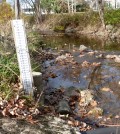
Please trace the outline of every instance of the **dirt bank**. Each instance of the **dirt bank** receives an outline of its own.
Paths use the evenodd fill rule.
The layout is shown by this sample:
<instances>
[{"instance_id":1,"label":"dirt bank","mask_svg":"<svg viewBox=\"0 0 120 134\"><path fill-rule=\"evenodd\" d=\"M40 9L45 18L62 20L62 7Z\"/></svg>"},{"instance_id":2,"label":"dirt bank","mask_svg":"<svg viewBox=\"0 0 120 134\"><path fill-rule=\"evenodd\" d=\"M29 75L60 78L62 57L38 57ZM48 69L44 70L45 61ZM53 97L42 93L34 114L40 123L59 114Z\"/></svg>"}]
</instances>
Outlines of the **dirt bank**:
<instances>
[{"instance_id":1,"label":"dirt bank","mask_svg":"<svg viewBox=\"0 0 120 134\"><path fill-rule=\"evenodd\" d=\"M107 38L114 39L120 39L120 34L119 25L111 23L107 23L109 22L109 19L105 21L106 25L106 26L105 30L101 25L101 22L98 14L96 13L78 13L74 14L56 14L48 16L46 18L40 26L38 26L38 28L41 32L41 33L45 34L49 33L47 34L65 33L67 34L74 33L79 35L80 34L88 35L97 36L100 38L109 39Z\"/></svg>"}]
</instances>

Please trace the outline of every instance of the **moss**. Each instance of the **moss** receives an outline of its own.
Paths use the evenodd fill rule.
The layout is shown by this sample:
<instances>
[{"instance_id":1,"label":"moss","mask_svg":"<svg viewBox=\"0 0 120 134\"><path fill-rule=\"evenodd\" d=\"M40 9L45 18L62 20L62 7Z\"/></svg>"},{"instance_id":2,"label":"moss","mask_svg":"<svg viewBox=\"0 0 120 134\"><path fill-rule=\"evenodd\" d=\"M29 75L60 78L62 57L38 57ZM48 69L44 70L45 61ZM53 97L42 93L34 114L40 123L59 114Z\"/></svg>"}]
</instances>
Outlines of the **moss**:
<instances>
[{"instance_id":1,"label":"moss","mask_svg":"<svg viewBox=\"0 0 120 134\"><path fill-rule=\"evenodd\" d=\"M65 29L64 26L55 26L54 29L55 32L60 32L58 31L63 32L64 32Z\"/></svg>"},{"instance_id":2,"label":"moss","mask_svg":"<svg viewBox=\"0 0 120 134\"><path fill-rule=\"evenodd\" d=\"M106 10L105 13L104 18L105 16L105 23L107 24L116 25L114 26L120 25L120 9L115 10L111 9L113 10Z\"/></svg>"}]
</instances>

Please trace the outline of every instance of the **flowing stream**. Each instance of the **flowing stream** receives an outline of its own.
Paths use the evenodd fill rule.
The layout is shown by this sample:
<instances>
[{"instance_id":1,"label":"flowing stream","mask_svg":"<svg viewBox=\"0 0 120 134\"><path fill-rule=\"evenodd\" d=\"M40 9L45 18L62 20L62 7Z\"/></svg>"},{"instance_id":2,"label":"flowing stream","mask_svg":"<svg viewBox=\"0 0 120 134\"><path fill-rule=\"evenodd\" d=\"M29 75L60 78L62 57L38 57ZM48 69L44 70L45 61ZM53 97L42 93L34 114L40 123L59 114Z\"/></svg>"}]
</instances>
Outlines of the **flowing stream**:
<instances>
[{"instance_id":1,"label":"flowing stream","mask_svg":"<svg viewBox=\"0 0 120 134\"><path fill-rule=\"evenodd\" d=\"M94 71L94 70L91 69L93 68L87 69L74 68L75 73L74 71L70 69L65 70L57 71L59 70L54 68L54 72L56 73L58 77L49 79L49 86L52 88L58 88L61 86L65 88L73 86L77 88L85 89L89 88L100 92L96 96L97 100L99 101L99 105L104 109L104 113L108 118L112 118L114 116L119 115L120 117L120 62L116 63L112 60L101 58L94 59L94 57L85 56L81 58L79 56L80 54L79 49L80 45L84 45L93 50L97 50L100 51L105 54L120 55L120 42L113 40L115 41L109 40L104 41L106 40L91 37L89 38L84 36L80 36L78 37L74 35L66 35L64 36L58 36L54 37L50 36L50 37L46 36L42 37L42 42L43 40L45 47L46 45L49 51L52 47L53 48L58 51L58 52L62 50L63 51L69 52L73 55L75 60L80 64L84 61L93 62L101 62L102 64L101 66ZM107 92L106 89L110 89Z\"/></svg>"}]
</instances>

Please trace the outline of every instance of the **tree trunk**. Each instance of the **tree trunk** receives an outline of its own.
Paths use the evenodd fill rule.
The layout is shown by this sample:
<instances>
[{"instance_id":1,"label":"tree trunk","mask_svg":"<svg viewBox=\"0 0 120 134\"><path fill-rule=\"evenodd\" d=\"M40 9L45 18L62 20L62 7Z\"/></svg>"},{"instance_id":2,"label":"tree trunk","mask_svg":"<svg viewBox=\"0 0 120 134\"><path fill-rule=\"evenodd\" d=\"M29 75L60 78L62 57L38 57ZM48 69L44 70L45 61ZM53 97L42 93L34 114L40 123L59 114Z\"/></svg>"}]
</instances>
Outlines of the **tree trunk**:
<instances>
[{"instance_id":1,"label":"tree trunk","mask_svg":"<svg viewBox=\"0 0 120 134\"><path fill-rule=\"evenodd\" d=\"M74 9L73 4L73 0L71 2L71 6L72 10L71 8L72 12L72 14Z\"/></svg>"},{"instance_id":2,"label":"tree trunk","mask_svg":"<svg viewBox=\"0 0 120 134\"><path fill-rule=\"evenodd\" d=\"M70 2L71 1L67 0L68 6L68 13L70 13Z\"/></svg>"},{"instance_id":3,"label":"tree trunk","mask_svg":"<svg viewBox=\"0 0 120 134\"><path fill-rule=\"evenodd\" d=\"M15 0L15 17L16 19L20 19L20 1L19 0Z\"/></svg>"},{"instance_id":4,"label":"tree trunk","mask_svg":"<svg viewBox=\"0 0 120 134\"><path fill-rule=\"evenodd\" d=\"M105 28L104 13L104 9L103 0L97 0L97 3L96 1L98 9L100 18L102 23L103 28Z\"/></svg>"},{"instance_id":5,"label":"tree trunk","mask_svg":"<svg viewBox=\"0 0 120 134\"><path fill-rule=\"evenodd\" d=\"M40 0L35 0L35 11L36 23L38 24L42 22L42 16L41 11Z\"/></svg>"}]
</instances>

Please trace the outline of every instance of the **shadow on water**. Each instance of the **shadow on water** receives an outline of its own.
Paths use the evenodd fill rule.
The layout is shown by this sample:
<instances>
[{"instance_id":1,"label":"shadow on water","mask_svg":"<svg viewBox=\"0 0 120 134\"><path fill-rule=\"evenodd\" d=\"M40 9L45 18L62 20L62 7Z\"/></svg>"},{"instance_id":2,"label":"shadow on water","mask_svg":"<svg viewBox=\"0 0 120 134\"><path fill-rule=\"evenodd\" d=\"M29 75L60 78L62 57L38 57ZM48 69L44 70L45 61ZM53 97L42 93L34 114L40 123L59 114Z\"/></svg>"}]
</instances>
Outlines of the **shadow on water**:
<instances>
[{"instance_id":1,"label":"shadow on water","mask_svg":"<svg viewBox=\"0 0 120 134\"><path fill-rule=\"evenodd\" d=\"M63 36L45 36L41 37L41 38L45 44L49 47L53 47L51 48L55 47L59 49L74 49L72 48L76 46L77 47L78 47L83 44L88 47L89 47L93 50L106 50L113 51L120 50L120 41L114 40L109 40L111 39L107 40L101 39L97 37L88 37L81 35L80 36L74 35L65 35Z\"/></svg>"}]
</instances>

